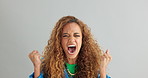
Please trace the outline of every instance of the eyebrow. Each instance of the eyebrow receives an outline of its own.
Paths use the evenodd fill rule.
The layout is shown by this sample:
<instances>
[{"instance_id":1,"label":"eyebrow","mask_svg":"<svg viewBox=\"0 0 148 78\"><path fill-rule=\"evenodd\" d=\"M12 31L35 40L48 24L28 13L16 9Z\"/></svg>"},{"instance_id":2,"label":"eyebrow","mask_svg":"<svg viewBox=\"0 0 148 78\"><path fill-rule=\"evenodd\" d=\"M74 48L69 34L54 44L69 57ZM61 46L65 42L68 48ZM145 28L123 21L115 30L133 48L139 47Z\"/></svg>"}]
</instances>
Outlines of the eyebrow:
<instances>
[{"instance_id":1,"label":"eyebrow","mask_svg":"<svg viewBox=\"0 0 148 78\"><path fill-rule=\"evenodd\" d=\"M67 33L62 33L65 34L69 34Z\"/></svg>"},{"instance_id":2,"label":"eyebrow","mask_svg":"<svg viewBox=\"0 0 148 78\"><path fill-rule=\"evenodd\" d=\"M73 33L76 34L81 34L79 33Z\"/></svg>"},{"instance_id":3,"label":"eyebrow","mask_svg":"<svg viewBox=\"0 0 148 78\"><path fill-rule=\"evenodd\" d=\"M79 33L73 33L76 34L81 34ZM65 34L69 34L67 33L62 33Z\"/></svg>"}]
</instances>

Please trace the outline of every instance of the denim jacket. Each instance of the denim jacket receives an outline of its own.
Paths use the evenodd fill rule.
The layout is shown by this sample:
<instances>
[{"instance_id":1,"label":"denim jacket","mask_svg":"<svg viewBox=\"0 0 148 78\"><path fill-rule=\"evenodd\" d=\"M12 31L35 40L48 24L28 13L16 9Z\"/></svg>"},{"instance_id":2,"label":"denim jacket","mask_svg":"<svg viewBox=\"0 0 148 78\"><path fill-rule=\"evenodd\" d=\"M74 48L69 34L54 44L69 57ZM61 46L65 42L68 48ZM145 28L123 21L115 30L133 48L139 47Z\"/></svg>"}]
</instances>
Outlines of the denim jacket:
<instances>
[{"instance_id":1,"label":"denim jacket","mask_svg":"<svg viewBox=\"0 0 148 78\"><path fill-rule=\"evenodd\" d=\"M64 70L64 74L65 78L72 78L74 77L69 77L69 76L66 70ZM34 73L33 73L28 77L30 78L34 78ZM43 75L43 74L42 72L38 78L44 78ZM112 78L110 77L107 75L106 74L106 78ZM98 74L98 78L100 78L100 74Z\"/></svg>"}]
</instances>

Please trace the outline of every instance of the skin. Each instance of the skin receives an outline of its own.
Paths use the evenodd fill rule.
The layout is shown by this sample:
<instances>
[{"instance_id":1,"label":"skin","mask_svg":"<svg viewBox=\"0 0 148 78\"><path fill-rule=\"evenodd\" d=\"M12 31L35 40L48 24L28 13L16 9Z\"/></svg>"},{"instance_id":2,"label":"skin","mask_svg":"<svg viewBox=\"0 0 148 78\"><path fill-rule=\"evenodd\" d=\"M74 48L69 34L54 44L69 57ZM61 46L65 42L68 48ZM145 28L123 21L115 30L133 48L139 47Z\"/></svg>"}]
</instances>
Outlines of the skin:
<instances>
[{"instance_id":1,"label":"skin","mask_svg":"<svg viewBox=\"0 0 148 78\"><path fill-rule=\"evenodd\" d=\"M82 35L80 27L79 28L78 24L74 23L70 23L66 25L65 25L63 29L62 38L62 46L67 57L67 62L70 64L75 64L76 62L77 56L81 47L82 43ZM74 54L69 54L68 49L68 45L76 45L76 52L75 50Z\"/></svg>"},{"instance_id":2,"label":"skin","mask_svg":"<svg viewBox=\"0 0 148 78\"><path fill-rule=\"evenodd\" d=\"M106 51L101 57L100 71L100 78L106 78L106 70L107 66L112 59L111 55L109 54L109 50L106 50Z\"/></svg>"},{"instance_id":3,"label":"skin","mask_svg":"<svg viewBox=\"0 0 148 78\"><path fill-rule=\"evenodd\" d=\"M40 68L41 62L40 58L41 56L37 50L32 51L31 54L30 52L28 56L32 62L34 66L34 78L37 78L40 74Z\"/></svg>"},{"instance_id":4,"label":"skin","mask_svg":"<svg viewBox=\"0 0 148 78\"><path fill-rule=\"evenodd\" d=\"M74 23L70 23L66 25L65 25L63 29L62 38L62 48L63 48L65 53L67 57L67 62L70 64L76 64L77 57L82 44L82 33L80 27L79 28L78 24ZM37 78L40 74L40 68L41 62L40 58L41 56L37 50L32 51L29 55L28 55L34 66L34 78ZM106 70L107 66L111 60L112 58L109 53L109 50L105 50L107 51L101 56L100 72L100 78L106 78ZM76 51L72 55L68 53L68 45L72 45L70 44L76 45Z\"/></svg>"}]
</instances>

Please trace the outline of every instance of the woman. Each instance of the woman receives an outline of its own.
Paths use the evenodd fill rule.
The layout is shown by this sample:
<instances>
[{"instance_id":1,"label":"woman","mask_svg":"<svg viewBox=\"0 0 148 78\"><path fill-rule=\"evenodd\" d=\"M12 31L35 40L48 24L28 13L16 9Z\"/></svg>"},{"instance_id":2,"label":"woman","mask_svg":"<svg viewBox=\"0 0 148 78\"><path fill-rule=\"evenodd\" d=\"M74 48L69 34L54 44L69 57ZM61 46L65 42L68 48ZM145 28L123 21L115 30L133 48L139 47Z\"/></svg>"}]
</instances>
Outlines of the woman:
<instances>
[{"instance_id":1,"label":"woman","mask_svg":"<svg viewBox=\"0 0 148 78\"><path fill-rule=\"evenodd\" d=\"M106 69L108 64L111 60L112 58L110 55L108 50L103 54L100 48L97 43L93 38L89 29L86 24L83 23L83 22L76 18L72 16L64 16L66 17L62 17L56 24L53 30L49 40L48 39L48 44L45 48L44 55L43 53L43 58L41 61L40 58L41 56L38 51L33 51L29 54L29 58L30 58L34 66L34 72L31 76L30 74L30 78L111 78L107 75L106 74Z\"/></svg>"}]
</instances>

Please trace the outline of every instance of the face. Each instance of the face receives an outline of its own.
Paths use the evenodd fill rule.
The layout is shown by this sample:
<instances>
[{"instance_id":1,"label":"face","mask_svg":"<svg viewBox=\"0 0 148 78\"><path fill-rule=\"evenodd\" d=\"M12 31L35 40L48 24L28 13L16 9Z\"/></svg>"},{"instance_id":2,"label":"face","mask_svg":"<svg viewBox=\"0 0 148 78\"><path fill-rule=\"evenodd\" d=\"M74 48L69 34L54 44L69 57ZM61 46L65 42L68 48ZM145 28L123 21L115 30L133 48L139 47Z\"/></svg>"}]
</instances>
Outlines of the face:
<instances>
[{"instance_id":1,"label":"face","mask_svg":"<svg viewBox=\"0 0 148 78\"><path fill-rule=\"evenodd\" d=\"M72 59L76 58L80 50L82 42L82 33L80 28L78 24L76 23L68 23L68 24L64 26L62 34L62 46L67 57L68 58Z\"/></svg>"}]
</instances>

